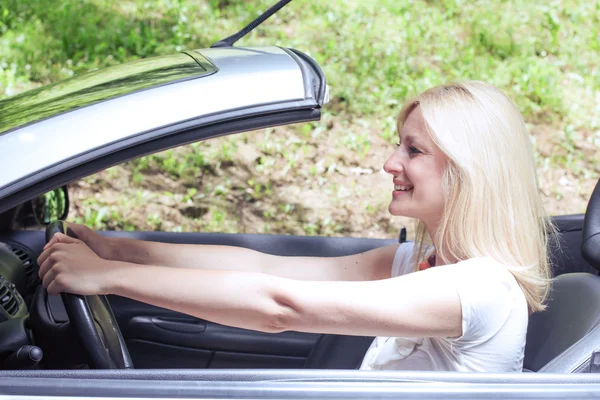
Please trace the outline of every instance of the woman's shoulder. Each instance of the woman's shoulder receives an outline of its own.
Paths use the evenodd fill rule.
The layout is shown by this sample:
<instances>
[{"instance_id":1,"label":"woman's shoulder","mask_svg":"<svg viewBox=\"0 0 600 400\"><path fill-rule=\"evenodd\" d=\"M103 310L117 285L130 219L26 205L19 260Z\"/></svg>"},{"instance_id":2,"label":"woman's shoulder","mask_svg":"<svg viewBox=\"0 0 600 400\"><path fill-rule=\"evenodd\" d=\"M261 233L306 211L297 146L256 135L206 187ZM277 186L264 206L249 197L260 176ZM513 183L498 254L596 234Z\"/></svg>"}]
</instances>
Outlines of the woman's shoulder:
<instances>
[{"instance_id":1,"label":"woman's shoulder","mask_svg":"<svg viewBox=\"0 0 600 400\"><path fill-rule=\"evenodd\" d=\"M454 278L449 281L460 282L461 286L468 285L473 285L479 287L503 285L507 291L516 292L523 294L516 279L508 267L502 264L491 257L476 257L453 264L436 267L433 269L443 274L448 273ZM402 243L398 246L394 256L392 267L392 277L397 277L414 272L416 264L417 249L415 243L411 241Z\"/></svg>"},{"instance_id":2,"label":"woman's shoulder","mask_svg":"<svg viewBox=\"0 0 600 400\"><path fill-rule=\"evenodd\" d=\"M456 264L447 266L447 281L455 285L461 302L463 318L463 341L468 339L480 341L485 340L499 332L503 326L511 326L520 331L526 328L528 318L527 303L523 292L509 268L489 257L481 257L462 261ZM507 324L508 319L511 323Z\"/></svg>"},{"instance_id":3,"label":"woman's shoulder","mask_svg":"<svg viewBox=\"0 0 600 400\"><path fill-rule=\"evenodd\" d=\"M508 267L490 257L479 257L461 261L455 264L439 267L441 272L443 269L448 275L452 277L450 280L463 287L471 286L483 292L486 290L493 289L511 296L519 298L524 295L515 277Z\"/></svg>"},{"instance_id":4,"label":"woman's shoulder","mask_svg":"<svg viewBox=\"0 0 600 400\"><path fill-rule=\"evenodd\" d=\"M468 280L474 279L472 280L498 282L504 282L510 284L511 286L516 285L518 286L517 280L511 272L509 267L502 264L491 257L477 257L462 261L447 267L452 268L452 273L461 275Z\"/></svg>"}]
</instances>

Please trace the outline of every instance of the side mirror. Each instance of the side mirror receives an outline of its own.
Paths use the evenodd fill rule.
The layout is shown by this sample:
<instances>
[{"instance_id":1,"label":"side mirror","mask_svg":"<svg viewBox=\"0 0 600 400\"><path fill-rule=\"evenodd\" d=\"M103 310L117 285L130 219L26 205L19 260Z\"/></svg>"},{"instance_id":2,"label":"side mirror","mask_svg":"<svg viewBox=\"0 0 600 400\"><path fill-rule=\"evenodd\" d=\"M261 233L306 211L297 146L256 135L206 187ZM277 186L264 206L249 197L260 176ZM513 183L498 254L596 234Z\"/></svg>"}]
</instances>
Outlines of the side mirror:
<instances>
[{"instance_id":1,"label":"side mirror","mask_svg":"<svg viewBox=\"0 0 600 400\"><path fill-rule=\"evenodd\" d=\"M48 192L32 200L31 201L31 209L36 222L41 225L47 225L51 222L57 220L66 220L69 210L69 201L68 190L66 186L64 186Z\"/></svg>"}]
</instances>

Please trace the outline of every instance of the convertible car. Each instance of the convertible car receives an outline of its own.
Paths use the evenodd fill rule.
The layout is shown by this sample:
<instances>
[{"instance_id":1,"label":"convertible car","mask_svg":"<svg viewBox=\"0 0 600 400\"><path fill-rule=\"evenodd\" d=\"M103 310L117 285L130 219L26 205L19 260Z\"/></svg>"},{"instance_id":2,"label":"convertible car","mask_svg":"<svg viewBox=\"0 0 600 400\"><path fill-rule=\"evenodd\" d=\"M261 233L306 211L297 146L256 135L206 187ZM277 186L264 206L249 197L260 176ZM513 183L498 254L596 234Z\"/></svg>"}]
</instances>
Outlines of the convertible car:
<instances>
[{"instance_id":1,"label":"convertible car","mask_svg":"<svg viewBox=\"0 0 600 400\"><path fill-rule=\"evenodd\" d=\"M0 297L0 395L31 396L126 398L251 398L255 399L320 398L510 398L580 398L600 395L600 312L600 184L594 191L585 215L556 216L561 240L551 248L555 278L548 310L531 315L523 374L476 374L415 371L355 371L373 338L284 332L275 335L227 327L116 296L49 296L38 281L36 259L52 233L64 230L69 204L68 183L132 159L167 149L226 135L273 126L318 120L329 96L325 77L317 62L299 50L277 47L235 47L223 42L221 46L137 61L82 75L0 101ZM101 234L178 243L205 243L240 246L280 255L335 256L351 254L393 243L397 240L228 234L106 231Z\"/></svg>"}]
</instances>

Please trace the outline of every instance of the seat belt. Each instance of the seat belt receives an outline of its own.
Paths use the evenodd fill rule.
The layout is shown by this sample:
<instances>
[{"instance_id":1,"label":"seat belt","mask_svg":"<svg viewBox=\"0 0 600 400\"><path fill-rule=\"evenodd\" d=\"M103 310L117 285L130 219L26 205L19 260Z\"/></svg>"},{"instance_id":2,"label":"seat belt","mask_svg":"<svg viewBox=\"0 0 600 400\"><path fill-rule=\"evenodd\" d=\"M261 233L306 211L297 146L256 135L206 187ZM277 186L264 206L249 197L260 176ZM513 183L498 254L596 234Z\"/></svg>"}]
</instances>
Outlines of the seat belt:
<instances>
[{"instance_id":1,"label":"seat belt","mask_svg":"<svg viewBox=\"0 0 600 400\"><path fill-rule=\"evenodd\" d=\"M401 244L405 242L406 242L407 231L405 227L402 227L400 231L398 242Z\"/></svg>"}]
</instances>

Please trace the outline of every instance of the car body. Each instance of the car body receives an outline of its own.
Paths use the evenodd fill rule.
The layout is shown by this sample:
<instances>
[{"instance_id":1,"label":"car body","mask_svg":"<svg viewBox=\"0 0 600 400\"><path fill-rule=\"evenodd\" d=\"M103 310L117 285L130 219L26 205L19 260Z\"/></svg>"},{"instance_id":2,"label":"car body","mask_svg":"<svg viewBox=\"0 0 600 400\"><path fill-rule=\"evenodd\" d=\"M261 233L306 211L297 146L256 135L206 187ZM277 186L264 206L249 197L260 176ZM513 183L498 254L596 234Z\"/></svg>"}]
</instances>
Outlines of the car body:
<instances>
[{"instance_id":1,"label":"car body","mask_svg":"<svg viewBox=\"0 0 600 400\"><path fill-rule=\"evenodd\" d=\"M23 222L32 210L32 200L77 179L137 157L184 144L255 129L319 119L328 96L325 77L316 61L299 51L277 47L223 47L145 60L93 72L0 101L0 148L3 153L0 170L0 241L21 260L0 270L21 294L32 316L20 314L0 324L0 353L10 356L27 338L33 344L45 343L44 368L29 370L16 368L0 373L0 394L28 398L43 396L122 398L312 398L494 398L576 398L600 395L600 375L548 369L547 373L497 374L469 374L416 371L353 371L372 338L323 336L296 332L268 334L227 327L116 296L108 298L137 369L119 370L76 369L81 365L81 349L68 331L68 322L59 298L41 295L35 262L45 242L43 230L25 228ZM150 232L101 232L108 235L178 243L206 243L243 246L274 254L289 255L333 256L352 254L397 242L393 239L370 239L200 233ZM564 245L552 253L556 274L581 273L597 276L597 271L582 258L580 250L584 215L554 217ZM45 332L36 318L43 310L57 330ZM317 354L323 340L334 340L337 344L329 353ZM560 354L569 354L568 344L548 355L542 365ZM590 359L577 370L586 373ZM552 326L558 331L571 328Z\"/></svg>"}]
</instances>

